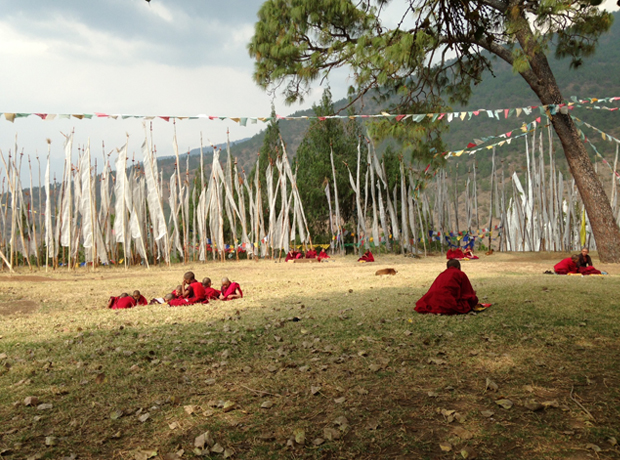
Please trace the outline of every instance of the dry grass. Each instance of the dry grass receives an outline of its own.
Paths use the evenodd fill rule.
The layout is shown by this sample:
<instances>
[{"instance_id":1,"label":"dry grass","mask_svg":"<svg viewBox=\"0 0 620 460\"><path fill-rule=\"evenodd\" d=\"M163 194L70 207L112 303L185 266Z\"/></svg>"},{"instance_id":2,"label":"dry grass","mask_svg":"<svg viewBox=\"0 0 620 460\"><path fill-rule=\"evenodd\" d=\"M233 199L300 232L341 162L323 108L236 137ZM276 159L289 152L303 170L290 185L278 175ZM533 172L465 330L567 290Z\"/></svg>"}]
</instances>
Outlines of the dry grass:
<instances>
[{"instance_id":1,"label":"dry grass","mask_svg":"<svg viewBox=\"0 0 620 460\"><path fill-rule=\"evenodd\" d=\"M245 458L455 458L467 446L481 459L619 458L612 438L617 438L620 413L618 354L620 349L619 266L598 266L612 275L586 278L541 275L562 255L497 254L462 264L481 298L495 305L482 314L453 317L422 316L412 311L415 303L446 264L444 258L413 259L381 255L375 264L357 264L352 256L320 264L277 264L270 261L181 266L166 268L65 272L0 275L0 354L0 419L0 454L9 458L146 458L157 453L157 458L207 456ZM148 299L171 291L187 269L218 281L223 275L241 283L245 296L243 300L186 307L147 306L115 312L104 309L108 296L139 288ZM194 438L207 431L226 452L195 450ZM45 409L23 405L29 395L53 407ZM395 267L397 276L375 277L375 270ZM506 410L494 402L504 397L515 404ZM536 412L526 408L533 400L547 407ZM443 452L439 443L450 442L451 452ZM231 411L222 407L227 400L234 404ZM487 388L487 378L499 389Z\"/></svg>"}]
</instances>

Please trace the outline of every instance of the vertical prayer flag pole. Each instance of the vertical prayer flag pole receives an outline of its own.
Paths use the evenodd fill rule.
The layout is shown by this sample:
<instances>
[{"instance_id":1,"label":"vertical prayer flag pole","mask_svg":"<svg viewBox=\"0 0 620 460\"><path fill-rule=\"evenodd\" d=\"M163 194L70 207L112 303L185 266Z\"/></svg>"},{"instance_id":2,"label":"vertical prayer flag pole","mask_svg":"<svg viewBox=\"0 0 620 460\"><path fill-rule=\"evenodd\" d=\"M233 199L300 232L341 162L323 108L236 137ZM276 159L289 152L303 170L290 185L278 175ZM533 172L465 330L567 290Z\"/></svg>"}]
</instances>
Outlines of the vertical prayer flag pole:
<instances>
[{"instance_id":1,"label":"vertical prayer flag pole","mask_svg":"<svg viewBox=\"0 0 620 460\"><path fill-rule=\"evenodd\" d=\"M336 214L336 218L337 238L336 245L342 239L341 234L340 216L338 195L336 179L336 174L334 165L333 154L333 150L331 140L330 143L330 158L332 170L334 185L334 194ZM342 254L342 248L341 251Z\"/></svg>"},{"instance_id":2,"label":"vertical prayer flag pole","mask_svg":"<svg viewBox=\"0 0 620 460\"><path fill-rule=\"evenodd\" d=\"M37 232L35 210L33 200L34 193L33 192L33 185L32 176L31 159L29 154L28 156L28 160L30 183L30 210L32 222L33 232L33 240L35 248L35 254L37 267L40 268L39 259L38 247L37 242Z\"/></svg>"},{"instance_id":3,"label":"vertical prayer flag pole","mask_svg":"<svg viewBox=\"0 0 620 460\"><path fill-rule=\"evenodd\" d=\"M38 219L40 235L39 236L39 241L43 242L43 222L42 224L43 215L41 185L42 184L41 179L41 171L40 158L37 152L36 158L38 165L38 180L39 185L38 190L38 202L39 206Z\"/></svg>"}]
</instances>

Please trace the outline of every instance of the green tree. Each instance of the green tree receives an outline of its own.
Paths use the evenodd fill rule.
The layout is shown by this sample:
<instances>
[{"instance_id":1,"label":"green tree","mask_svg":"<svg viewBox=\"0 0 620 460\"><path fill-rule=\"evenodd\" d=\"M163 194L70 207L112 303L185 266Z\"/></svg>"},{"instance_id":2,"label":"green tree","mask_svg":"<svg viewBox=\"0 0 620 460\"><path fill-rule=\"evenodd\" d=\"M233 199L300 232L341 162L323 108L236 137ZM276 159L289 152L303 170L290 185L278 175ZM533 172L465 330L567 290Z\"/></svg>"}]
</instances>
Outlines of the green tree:
<instances>
[{"instance_id":1,"label":"green tree","mask_svg":"<svg viewBox=\"0 0 620 460\"><path fill-rule=\"evenodd\" d=\"M526 81L543 105L548 106L552 125L560 140L589 217L602 261L620 263L620 230L615 221L609 202L568 111L558 107L564 100L546 56L550 44L555 44L556 58L570 57L572 67L581 66L584 58L594 53L599 37L611 27L612 16L592 5L589 0L406 0L396 27L391 27L382 19L391 0L268 0L261 7L254 35L248 47L255 60L255 80L263 87L274 87L284 83L283 90L289 102L302 99L312 82L327 75L334 68L347 66L351 67L355 93L360 97L372 90L384 97L397 97L400 113L418 113L450 103L466 104L471 94L471 87L480 81L484 71L492 68L492 55L506 62ZM407 119L394 130L394 135L409 136L408 131L421 130L412 120Z\"/></svg>"},{"instance_id":2,"label":"green tree","mask_svg":"<svg viewBox=\"0 0 620 460\"><path fill-rule=\"evenodd\" d=\"M330 119L312 121L297 151L295 162L297 173L297 182L302 202L306 205L304 209L311 231L317 242L328 242L331 233L328 229L329 219L329 209L325 192L326 182L330 185L332 201L334 198L333 176L330 158L330 148L333 149L334 165L338 190L340 214L345 223L350 222L356 214L355 194L350 185L347 164L355 178L357 161L357 147L362 132L359 125L355 120ZM330 89L325 89L320 105L313 107L316 117L322 117L335 114ZM364 149L363 154L365 159L366 152Z\"/></svg>"},{"instance_id":3,"label":"green tree","mask_svg":"<svg viewBox=\"0 0 620 460\"><path fill-rule=\"evenodd\" d=\"M277 157L281 155L281 145L279 124L274 107L272 104L271 115L271 119L267 127L263 141L263 143L259 151L259 165L260 169L259 174L259 180L263 191L266 184L266 170L269 163L274 162ZM253 181L256 173L255 166L251 174L251 178Z\"/></svg>"}]
</instances>

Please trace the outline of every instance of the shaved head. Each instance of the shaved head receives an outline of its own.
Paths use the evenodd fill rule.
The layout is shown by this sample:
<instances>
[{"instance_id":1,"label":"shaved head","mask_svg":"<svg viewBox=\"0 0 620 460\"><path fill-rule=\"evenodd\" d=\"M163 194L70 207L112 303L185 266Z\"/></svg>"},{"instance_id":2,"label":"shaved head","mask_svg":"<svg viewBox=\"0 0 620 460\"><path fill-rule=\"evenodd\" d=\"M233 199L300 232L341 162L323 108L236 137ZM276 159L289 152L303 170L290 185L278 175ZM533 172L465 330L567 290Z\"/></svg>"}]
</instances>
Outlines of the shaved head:
<instances>
[{"instance_id":1,"label":"shaved head","mask_svg":"<svg viewBox=\"0 0 620 460\"><path fill-rule=\"evenodd\" d=\"M459 261L456 259L451 259L447 261L447 268L456 268L460 270L461 269L461 265Z\"/></svg>"}]
</instances>

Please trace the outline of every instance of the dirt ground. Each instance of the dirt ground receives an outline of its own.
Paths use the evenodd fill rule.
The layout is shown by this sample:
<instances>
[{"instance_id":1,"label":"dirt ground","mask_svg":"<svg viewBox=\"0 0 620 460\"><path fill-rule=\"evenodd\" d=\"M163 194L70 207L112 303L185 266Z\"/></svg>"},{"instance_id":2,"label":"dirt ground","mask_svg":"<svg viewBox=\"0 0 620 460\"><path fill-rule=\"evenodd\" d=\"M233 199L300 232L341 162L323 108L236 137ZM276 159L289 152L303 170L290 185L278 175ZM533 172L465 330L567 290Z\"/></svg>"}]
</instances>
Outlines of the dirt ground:
<instances>
[{"instance_id":1,"label":"dirt ground","mask_svg":"<svg viewBox=\"0 0 620 460\"><path fill-rule=\"evenodd\" d=\"M169 267L101 268L29 273L27 269L0 274L0 454L9 458L50 458L177 459L193 458L197 437L208 430L233 458L458 459L561 459L620 458L615 442L619 437L620 379L616 358L620 349L620 316L615 298L620 288L620 266L600 264L594 253L594 265L610 275L592 277L543 275L568 254L528 253L496 254L461 263L481 301L494 305L482 314L447 317L415 314L413 306L447 264L441 254L420 259L393 255L377 255L374 263L359 264L351 255L319 263L277 263L271 260L179 265ZM149 299L174 290L186 270L194 271L198 279L208 275L216 286L224 275L242 284L244 299L178 308L150 304L121 312L105 309L108 297L138 289ZM39 409L23 403L31 395L54 407ZM375 276L376 270L394 268L397 275ZM236 403L232 410L222 408L227 400ZM505 398L514 405L508 409L499 404Z\"/></svg>"}]
</instances>

